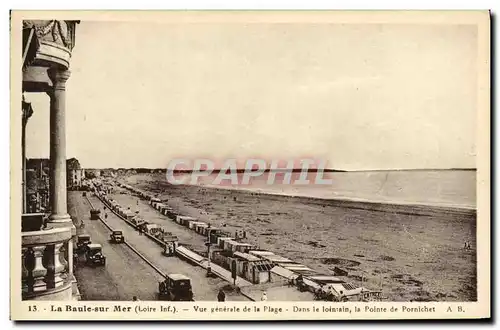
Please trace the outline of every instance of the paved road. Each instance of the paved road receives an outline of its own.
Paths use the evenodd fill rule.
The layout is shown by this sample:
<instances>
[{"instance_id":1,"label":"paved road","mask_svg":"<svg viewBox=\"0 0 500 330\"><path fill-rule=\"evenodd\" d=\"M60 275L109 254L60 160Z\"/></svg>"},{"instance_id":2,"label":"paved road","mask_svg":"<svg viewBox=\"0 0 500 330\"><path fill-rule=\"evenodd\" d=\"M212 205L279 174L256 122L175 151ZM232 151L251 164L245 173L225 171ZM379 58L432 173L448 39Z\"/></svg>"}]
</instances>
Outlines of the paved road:
<instances>
[{"instance_id":1,"label":"paved road","mask_svg":"<svg viewBox=\"0 0 500 330\"><path fill-rule=\"evenodd\" d=\"M165 273L181 273L191 278L195 301L216 301L219 289L223 287L230 287L229 283L219 278L206 278L206 270L198 266L192 265L175 257L167 257L163 256L161 247L146 236L141 235L134 229L124 221L108 210L108 217L106 222L114 229L123 231L126 241L130 244L161 270ZM226 300L231 301L248 301L248 298L230 291L226 291ZM104 206L96 196L89 196L89 199L95 207L102 210ZM122 204L125 208L128 205ZM101 228L106 228L102 224Z\"/></svg>"},{"instance_id":2,"label":"paved road","mask_svg":"<svg viewBox=\"0 0 500 330\"><path fill-rule=\"evenodd\" d=\"M99 221L90 221L90 205L80 192L69 191L68 196L69 212L77 227L77 234L84 233L90 234L93 243L100 243L103 247L103 251L107 258L105 266L92 267L83 264L82 259L78 264L75 274L83 300L117 300L124 301L131 300L134 295L138 296L140 300L157 300L156 295L158 284L162 277L130 249L125 245L109 243L109 230ZM86 224L84 229L78 229L81 220Z\"/></svg>"}]
</instances>

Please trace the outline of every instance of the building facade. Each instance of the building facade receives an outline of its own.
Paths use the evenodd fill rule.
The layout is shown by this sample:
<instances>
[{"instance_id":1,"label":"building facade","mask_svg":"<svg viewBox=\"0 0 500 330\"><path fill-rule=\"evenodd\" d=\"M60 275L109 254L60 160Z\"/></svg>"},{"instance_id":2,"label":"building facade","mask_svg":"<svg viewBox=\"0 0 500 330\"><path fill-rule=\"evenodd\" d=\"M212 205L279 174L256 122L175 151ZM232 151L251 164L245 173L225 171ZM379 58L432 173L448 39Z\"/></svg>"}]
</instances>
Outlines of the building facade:
<instances>
[{"instance_id":1,"label":"building facade","mask_svg":"<svg viewBox=\"0 0 500 330\"><path fill-rule=\"evenodd\" d=\"M79 162L76 158L72 158L67 160L67 185L68 189L79 189L82 185L83 181L85 178L85 170L81 168L81 166Z\"/></svg>"},{"instance_id":2,"label":"building facade","mask_svg":"<svg viewBox=\"0 0 500 330\"><path fill-rule=\"evenodd\" d=\"M26 209L25 213L46 213L50 212L49 203L49 178L50 164L49 159L26 159L25 179L26 185L25 184L26 193L25 191L26 201Z\"/></svg>"}]
</instances>

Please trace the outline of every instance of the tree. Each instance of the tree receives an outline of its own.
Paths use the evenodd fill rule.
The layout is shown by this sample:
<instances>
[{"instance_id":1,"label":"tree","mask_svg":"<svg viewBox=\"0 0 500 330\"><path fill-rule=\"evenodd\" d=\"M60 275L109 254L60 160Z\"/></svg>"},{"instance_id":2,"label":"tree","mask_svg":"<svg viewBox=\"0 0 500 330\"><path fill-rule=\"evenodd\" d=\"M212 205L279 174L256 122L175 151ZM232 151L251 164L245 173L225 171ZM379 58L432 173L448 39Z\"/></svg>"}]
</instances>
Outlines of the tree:
<instances>
[{"instance_id":1,"label":"tree","mask_svg":"<svg viewBox=\"0 0 500 330\"><path fill-rule=\"evenodd\" d=\"M85 173L85 177L89 178L90 179L96 178L96 176L95 171L91 170L86 170Z\"/></svg>"}]
</instances>

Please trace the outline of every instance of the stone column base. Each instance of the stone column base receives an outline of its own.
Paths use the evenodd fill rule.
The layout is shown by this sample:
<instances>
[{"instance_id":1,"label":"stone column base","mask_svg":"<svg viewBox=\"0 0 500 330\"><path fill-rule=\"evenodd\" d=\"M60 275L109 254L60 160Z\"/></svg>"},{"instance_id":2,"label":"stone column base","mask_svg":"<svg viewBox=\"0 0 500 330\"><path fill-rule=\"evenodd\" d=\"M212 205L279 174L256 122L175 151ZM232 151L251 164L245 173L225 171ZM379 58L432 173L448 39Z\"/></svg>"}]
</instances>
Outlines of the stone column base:
<instances>
[{"instance_id":1,"label":"stone column base","mask_svg":"<svg viewBox=\"0 0 500 330\"><path fill-rule=\"evenodd\" d=\"M65 228L70 227L72 236L75 236L76 234L76 228L73 223L70 217L69 220L70 221L49 221L47 224L47 229L58 228Z\"/></svg>"},{"instance_id":2,"label":"stone column base","mask_svg":"<svg viewBox=\"0 0 500 330\"><path fill-rule=\"evenodd\" d=\"M51 214L49 217L50 222L66 222L71 221L71 218L69 214Z\"/></svg>"}]
</instances>

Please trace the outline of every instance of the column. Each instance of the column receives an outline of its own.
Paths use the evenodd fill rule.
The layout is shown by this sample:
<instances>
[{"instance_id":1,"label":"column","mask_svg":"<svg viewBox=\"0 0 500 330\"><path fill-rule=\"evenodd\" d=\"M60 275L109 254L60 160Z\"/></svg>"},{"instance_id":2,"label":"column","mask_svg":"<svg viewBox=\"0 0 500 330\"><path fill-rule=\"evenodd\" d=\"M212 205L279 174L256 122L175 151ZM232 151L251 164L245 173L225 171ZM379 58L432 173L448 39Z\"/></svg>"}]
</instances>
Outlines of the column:
<instances>
[{"instance_id":1,"label":"column","mask_svg":"<svg viewBox=\"0 0 500 330\"><path fill-rule=\"evenodd\" d=\"M55 223L71 223L71 219L67 211L66 154L66 135L65 126L66 122L65 113L65 88L66 82L70 75L69 70L61 70L56 68L52 68L47 71L53 85L53 89L48 92L50 99L50 161L51 165L50 170L50 198L51 214L49 218L50 222Z\"/></svg>"}]
</instances>

